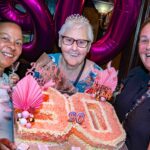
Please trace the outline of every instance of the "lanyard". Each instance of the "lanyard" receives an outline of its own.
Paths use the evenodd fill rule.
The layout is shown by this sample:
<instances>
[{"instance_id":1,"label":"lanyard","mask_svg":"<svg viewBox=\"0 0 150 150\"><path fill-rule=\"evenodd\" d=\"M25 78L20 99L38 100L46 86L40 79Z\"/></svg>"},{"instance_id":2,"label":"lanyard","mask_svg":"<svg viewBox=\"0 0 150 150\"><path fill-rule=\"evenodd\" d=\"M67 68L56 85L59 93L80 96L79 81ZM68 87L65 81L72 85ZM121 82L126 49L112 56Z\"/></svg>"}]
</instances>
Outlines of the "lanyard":
<instances>
[{"instance_id":1,"label":"lanyard","mask_svg":"<svg viewBox=\"0 0 150 150\"><path fill-rule=\"evenodd\" d=\"M86 61L86 59L84 59L84 62L80 71L74 83L72 84L75 86L76 86L82 74L85 67Z\"/></svg>"}]
</instances>

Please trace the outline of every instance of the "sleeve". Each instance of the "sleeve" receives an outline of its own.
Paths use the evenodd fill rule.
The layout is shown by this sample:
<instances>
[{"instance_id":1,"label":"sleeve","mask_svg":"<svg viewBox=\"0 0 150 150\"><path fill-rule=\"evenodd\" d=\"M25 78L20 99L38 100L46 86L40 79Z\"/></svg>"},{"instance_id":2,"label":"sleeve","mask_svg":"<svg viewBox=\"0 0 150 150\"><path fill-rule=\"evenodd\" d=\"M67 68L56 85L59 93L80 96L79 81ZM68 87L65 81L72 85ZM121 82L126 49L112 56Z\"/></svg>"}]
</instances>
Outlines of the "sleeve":
<instances>
[{"instance_id":1,"label":"sleeve","mask_svg":"<svg viewBox=\"0 0 150 150\"><path fill-rule=\"evenodd\" d=\"M48 58L52 59L53 62L58 66L61 54L59 53L52 53L47 55L50 57Z\"/></svg>"},{"instance_id":2,"label":"sleeve","mask_svg":"<svg viewBox=\"0 0 150 150\"><path fill-rule=\"evenodd\" d=\"M95 63L94 65L94 69L103 70L102 68Z\"/></svg>"}]
</instances>

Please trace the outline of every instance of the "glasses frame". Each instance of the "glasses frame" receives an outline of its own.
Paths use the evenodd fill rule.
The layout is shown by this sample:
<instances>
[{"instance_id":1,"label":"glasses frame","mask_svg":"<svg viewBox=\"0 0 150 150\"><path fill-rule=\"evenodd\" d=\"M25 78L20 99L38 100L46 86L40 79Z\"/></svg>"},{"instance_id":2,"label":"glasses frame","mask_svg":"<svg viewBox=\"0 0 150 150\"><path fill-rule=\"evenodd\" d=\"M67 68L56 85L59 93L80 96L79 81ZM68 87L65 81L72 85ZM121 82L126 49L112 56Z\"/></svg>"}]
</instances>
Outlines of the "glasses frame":
<instances>
[{"instance_id":1,"label":"glasses frame","mask_svg":"<svg viewBox=\"0 0 150 150\"><path fill-rule=\"evenodd\" d=\"M63 43L64 44L69 46L73 45L74 42L76 42L76 45L80 48L86 48L91 41L82 39L74 39L74 38L62 35L61 35ZM64 38L69 38L73 40L72 44L67 44L64 42ZM81 41L79 40L86 41L87 42L86 46L81 47L83 46L79 46L78 41Z\"/></svg>"}]
</instances>

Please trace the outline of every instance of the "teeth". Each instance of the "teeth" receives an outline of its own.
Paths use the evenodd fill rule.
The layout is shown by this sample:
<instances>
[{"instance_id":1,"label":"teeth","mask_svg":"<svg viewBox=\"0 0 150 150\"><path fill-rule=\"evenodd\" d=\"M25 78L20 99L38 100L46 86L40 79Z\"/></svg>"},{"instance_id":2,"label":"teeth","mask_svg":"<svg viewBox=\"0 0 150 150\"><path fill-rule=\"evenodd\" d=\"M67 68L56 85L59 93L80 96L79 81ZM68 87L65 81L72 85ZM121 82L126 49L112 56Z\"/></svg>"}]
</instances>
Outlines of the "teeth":
<instances>
[{"instance_id":1,"label":"teeth","mask_svg":"<svg viewBox=\"0 0 150 150\"><path fill-rule=\"evenodd\" d=\"M148 57L150 57L150 53L149 53L145 55Z\"/></svg>"},{"instance_id":2,"label":"teeth","mask_svg":"<svg viewBox=\"0 0 150 150\"><path fill-rule=\"evenodd\" d=\"M77 57L79 55L76 53L70 53L71 56Z\"/></svg>"},{"instance_id":3,"label":"teeth","mask_svg":"<svg viewBox=\"0 0 150 150\"><path fill-rule=\"evenodd\" d=\"M3 52L4 55L8 57L13 57L13 55L9 53Z\"/></svg>"}]
</instances>

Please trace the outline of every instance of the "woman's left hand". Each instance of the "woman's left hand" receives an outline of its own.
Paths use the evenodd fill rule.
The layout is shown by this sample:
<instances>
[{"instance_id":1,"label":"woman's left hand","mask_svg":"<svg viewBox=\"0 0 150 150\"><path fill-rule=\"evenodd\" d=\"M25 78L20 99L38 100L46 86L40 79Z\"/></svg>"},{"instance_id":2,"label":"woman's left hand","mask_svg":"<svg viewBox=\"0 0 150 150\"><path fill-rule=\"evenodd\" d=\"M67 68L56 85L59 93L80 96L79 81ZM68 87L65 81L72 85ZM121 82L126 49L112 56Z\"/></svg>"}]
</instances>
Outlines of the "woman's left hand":
<instances>
[{"instance_id":1,"label":"woman's left hand","mask_svg":"<svg viewBox=\"0 0 150 150\"><path fill-rule=\"evenodd\" d=\"M148 148L147 150L150 150L150 142Z\"/></svg>"},{"instance_id":2,"label":"woman's left hand","mask_svg":"<svg viewBox=\"0 0 150 150\"><path fill-rule=\"evenodd\" d=\"M7 139L5 138L1 138L0 141L0 150L16 150L16 148L17 148L15 144L11 142Z\"/></svg>"}]
</instances>

